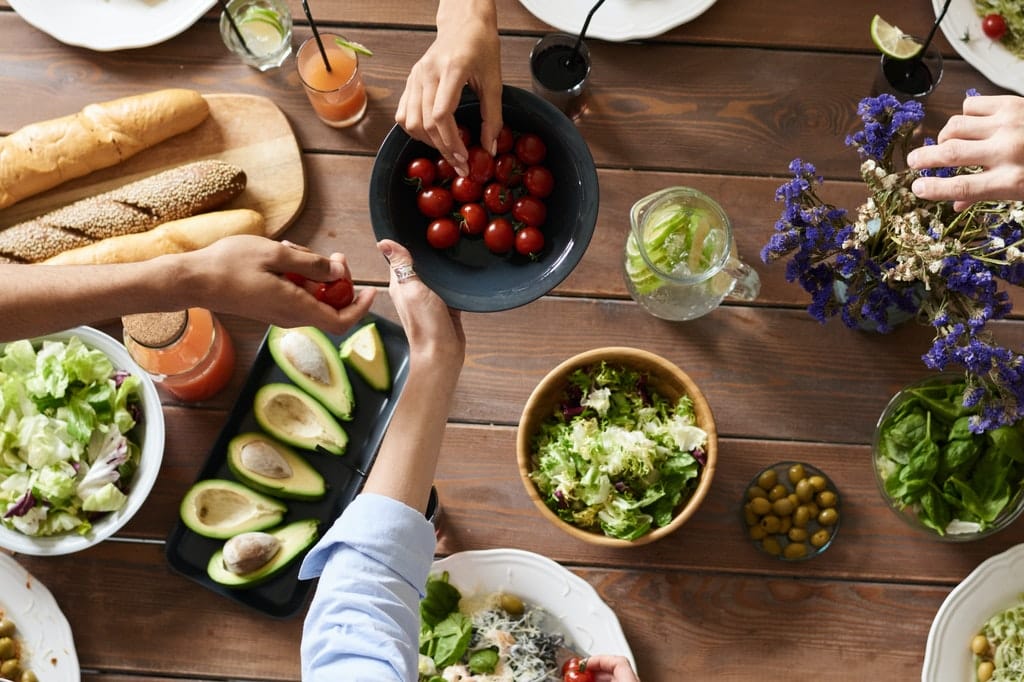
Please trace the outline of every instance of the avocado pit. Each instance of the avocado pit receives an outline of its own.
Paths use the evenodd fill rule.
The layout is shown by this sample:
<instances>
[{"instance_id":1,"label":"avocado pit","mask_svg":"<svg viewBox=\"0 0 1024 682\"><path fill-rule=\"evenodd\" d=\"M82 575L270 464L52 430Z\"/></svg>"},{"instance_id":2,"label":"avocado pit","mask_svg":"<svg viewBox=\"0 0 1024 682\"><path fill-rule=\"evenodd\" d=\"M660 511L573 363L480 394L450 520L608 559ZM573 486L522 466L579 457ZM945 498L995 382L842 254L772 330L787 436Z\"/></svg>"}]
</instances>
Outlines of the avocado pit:
<instances>
[{"instance_id":1,"label":"avocado pit","mask_svg":"<svg viewBox=\"0 0 1024 682\"><path fill-rule=\"evenodd\" d=\"M281 351L289 363L308 378L324 386L330 385L331 380L331 372L326 358L320 346L306 334L291 330L286 330L279 340Z\"/></svg>"},{"instance_id":2,"label":"avocado pit","mask_svg":"<svg viewBox=\"0 0 1024 682\"><path fill-rule=\"evenodd\" d=\"M223 549L223 562L226 569L237 575L243 575L257 570L270 563L281 549L281 541L273 535L262 532L247 532L233 537L226 542Z\"/></svg>"},{"instance_id":3,"label":"avocado pit","mask_svg":"<svg viewBox=\"0 0 1024 682\"><path fill-rule=\"evenodd\" d=\"M251 440L241 447L240 460L243 466L250 471L265 477L276 479L287 479L293 475L292 467L272 445L262 440Z\"/></svg>"}]
</instances>

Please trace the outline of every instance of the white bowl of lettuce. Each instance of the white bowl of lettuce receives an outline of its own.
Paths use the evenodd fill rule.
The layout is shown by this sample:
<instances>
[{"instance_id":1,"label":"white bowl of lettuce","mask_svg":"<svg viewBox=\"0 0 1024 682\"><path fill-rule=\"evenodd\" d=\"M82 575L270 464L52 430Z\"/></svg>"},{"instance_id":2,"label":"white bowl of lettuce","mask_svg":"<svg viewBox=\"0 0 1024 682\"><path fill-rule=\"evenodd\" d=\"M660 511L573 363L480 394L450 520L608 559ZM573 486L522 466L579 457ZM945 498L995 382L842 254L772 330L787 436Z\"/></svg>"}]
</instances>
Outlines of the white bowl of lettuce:
<instances>
[{"instance_id":1,"label":"white bowl of lettuce","mask_svg":"<svg viewBox=\"0 0 1024 682\"><path fill-rule=\"evenodd\" d=\"M80 551L110 537L129 521L147 498L160 468L164 446L164 424L161 403L152 380L134 363L121 343L101 331L85 326L33 339L0 344L0 548L31 555L60 555Z\"/></svg>"}]
</instances>

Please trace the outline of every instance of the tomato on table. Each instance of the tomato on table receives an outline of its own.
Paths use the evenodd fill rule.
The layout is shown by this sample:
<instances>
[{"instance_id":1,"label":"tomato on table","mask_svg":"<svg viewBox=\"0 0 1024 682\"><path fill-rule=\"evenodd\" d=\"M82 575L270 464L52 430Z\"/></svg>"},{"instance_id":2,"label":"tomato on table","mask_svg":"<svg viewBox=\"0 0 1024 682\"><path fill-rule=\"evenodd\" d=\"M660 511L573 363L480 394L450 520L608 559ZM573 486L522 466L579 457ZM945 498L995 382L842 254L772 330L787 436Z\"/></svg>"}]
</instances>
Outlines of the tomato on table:
<instances>
[{"instance_id":1,"label":"tomato on table","mask_svg":"<svg viewBox=\"0 0 1024 682\"><path fill-rule=\"evenodd\" d=\"M468 149L467 153L468 177L481 184L485 183L493 177L494 173L494 158L485 150L479 146L473 146Z\"/></svg>"},{"instance_id":2,"label":"tomato on table","mask_svg":"<svg viewBox=\"0 0 1024 682\"><path fill-rule=\"evenodd\" d=\"M454 200L462 204L479 201L483 193L483 185L469 177L457 177L452 182L450 191Z\"/></svg>"},{"instance_id":3,"label":"tomato on table","mask_svg":"<svg viewBox=\"0 0 1024 682\"><path fill-rule=\"evenodd\" d=\"M509 212L513 207L515 200L513 193L507 188L499 183L495 182L490 184L485 188L483 196L485 205L488 210L495 214L500 214Z\"/></svg>"},{"instance_id":4,"label":"tomato on table","mask_svg":"<svg viewBox=\"0 0 1024 682\"><path fill-rule=\"evenodd\" d=\"M483 233L488 223L488 215L484 206L478 203L467 203L459 208L460 220L459 227L464 234L471 235L478 235Z\"/></svg>"},{"instance_id":5,"label":"tomato on table","mask_svg":"<svg viewBox=\"0 0 1024 682\"><path fill-rule=\"evenodd\" d=\"M417 205L420 212L427 217L438 218L447 214L451 211L453 204L453 198L451 193L446 189L438 187L430 187L419 192L417 196Z\"/></svg>"},{"instance_id":6,"label":"tomato on table","mask_svg":"<svg viewBox=\"0 0 1024 682\"><path fill-rule=\"evenodd\" d=\"M499 254L505 254L512 250L515 240L515 231L509 221L506 218L500 217L491 221L487 226L484 232L484 241L486 246L492 253Z\"/></svg>"},{"instance_id":7,"label":"tomato on table","mask_svg":"<svg viewBox=\"0 0 1024 682\"><path fill-rule=\"evenodd\" d=\"M536 257L544 247L545 242L543 234L537 227L527 226L516 231L515 247L517 252L522 255Z\"/></svg>"},{"instance_id":8,"label":"tomato on table","mask_svg":"<svg viewBox=\"0 0 1024 682\"><path fill-rule=\"evenodd\" d=\"M332 281L320 283L317 288L314 294L317 300L326 303L336 309L341 309L351 304L354 298L354 286L352 280L345 278Z\"/></svg>"},{"instance_id":9,"label":"tomato on table","mask_svg":"<svg viewBox=\"0 0 1024 682\"><path fill-rule=\"evenodd\" d=\"M1008 29L1005 19L1002 15L996 13L992 13L985 16L982 21L982 30L990 39L998 41L1005 35Z\"/></svg>"},{"instance_id":10,"label":"tomato on table","mask_svg":"<svg viewBox=\"0 0 1024 682\"><path fill-rule=\"evenodd\" d=\"M515 141L515 154L522 162L528 166L536 165L542 163L546 156L546 146L538 135L531 133L524 133Z\"/></svg>"},{"instance_id":11,"label":"tomato on table","mask_svg":"<svg viewBox=\"0 0 1024 682\"><path fill-rule=\"evenodd\" d=\"M550 170L544 166L532 166L528 168L523 176L523 183L526 189L529 194L539 198L546 198L551 194L554 188L554 177Z\"/></svg>"},{"instance_id":12,"label":"tomato on table","mask_svg":"<svg viewBox=\"0 0 1024 682\"><path fill-rule=\"evenodd\" d=\"M515 200L512 207L512 215L515 220L530 226L538 227L544 224L546 217L546 207L544 203L535 197L530 195L525 195Z\"/></svg>"},{"instance_id":13,"label":"tomato on table","mask_svg":"<svg viewBox=\"0 0 1024 682\"><path fill-rule=\"evenodd\" d=\"M437 175L437 170L435 164L429 159L422 157L418 157L409 162L406 168L406 180L420 189L432 186Z\"/></svg>"},{"instance_id":14,"label":"tomato on table","mask_svg":"<svg viewBox=\"0 0 1024 682\"><path fill-rule=\"evenodd\" d=\"M433 221L428 225L426 234L428 243L433 247L437 249L444 249L452 247L459 241L460 235L460 230L453 219L445 217Z\"/></svg>"}]
</instances>

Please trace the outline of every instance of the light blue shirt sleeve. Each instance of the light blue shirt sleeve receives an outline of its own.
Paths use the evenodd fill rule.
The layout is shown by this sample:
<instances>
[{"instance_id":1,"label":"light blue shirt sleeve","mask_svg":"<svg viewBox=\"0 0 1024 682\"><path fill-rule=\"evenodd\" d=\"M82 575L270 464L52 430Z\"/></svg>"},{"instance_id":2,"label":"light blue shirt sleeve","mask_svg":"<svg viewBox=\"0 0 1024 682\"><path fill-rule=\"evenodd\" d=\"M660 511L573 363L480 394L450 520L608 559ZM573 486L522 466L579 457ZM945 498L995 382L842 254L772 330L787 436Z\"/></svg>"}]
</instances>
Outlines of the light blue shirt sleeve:
<instances>
[{"instance_id":1,"label":"light blue shirt sleeve","mask_svg":"<svg viewBox=\"0 0 1024 682\"><path fill-rule=\"evenodd\" d=\"M319 578L317 589L304 623L301 647L302 681L307 682L416 682L418 666L419 601L422 597L436 547L433 527L421 513L394 499L374 494L360 494L346 509L303 561L299 574L302 579Z\"/></svg>"}]
</instances>

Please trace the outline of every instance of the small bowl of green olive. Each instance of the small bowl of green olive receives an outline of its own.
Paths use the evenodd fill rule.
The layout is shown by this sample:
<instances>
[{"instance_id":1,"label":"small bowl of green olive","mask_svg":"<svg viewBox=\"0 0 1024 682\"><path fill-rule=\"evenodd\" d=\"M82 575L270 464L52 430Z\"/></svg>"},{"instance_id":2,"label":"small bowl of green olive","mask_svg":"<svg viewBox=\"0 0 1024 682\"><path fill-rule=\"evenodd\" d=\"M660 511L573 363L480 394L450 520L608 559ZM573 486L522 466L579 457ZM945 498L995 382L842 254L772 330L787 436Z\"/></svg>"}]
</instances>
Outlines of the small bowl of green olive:
<instances>
[{"instance_id":1,"label":"small bowl of green olive","mask_svg":"<svg viewBox=\"0 0 1024 682\"><path fill-rule=\"evenodd\" d=\"M745 532L758 549L781 560L800 561L820 555L830 546L839 529L841 518L839 493L832 481L820 470L806 463L788 461L774 464L762 470L751 481L744 494L741 515Z\"/></svg>"}]
</instances>

